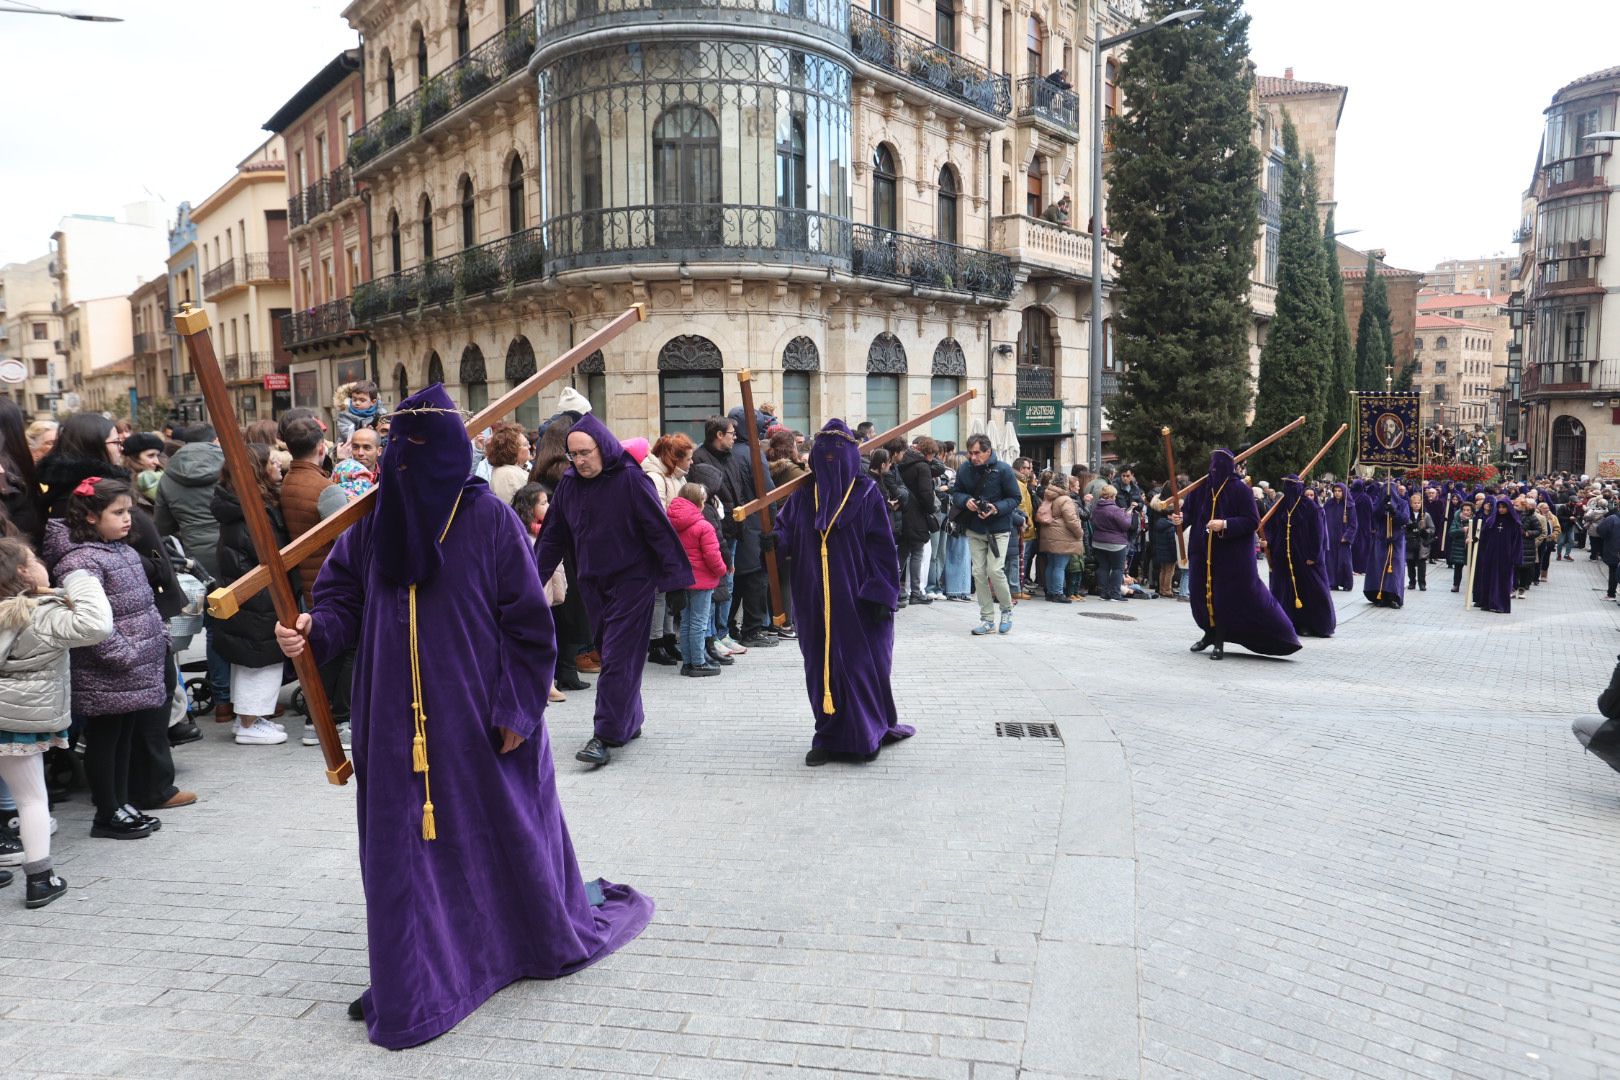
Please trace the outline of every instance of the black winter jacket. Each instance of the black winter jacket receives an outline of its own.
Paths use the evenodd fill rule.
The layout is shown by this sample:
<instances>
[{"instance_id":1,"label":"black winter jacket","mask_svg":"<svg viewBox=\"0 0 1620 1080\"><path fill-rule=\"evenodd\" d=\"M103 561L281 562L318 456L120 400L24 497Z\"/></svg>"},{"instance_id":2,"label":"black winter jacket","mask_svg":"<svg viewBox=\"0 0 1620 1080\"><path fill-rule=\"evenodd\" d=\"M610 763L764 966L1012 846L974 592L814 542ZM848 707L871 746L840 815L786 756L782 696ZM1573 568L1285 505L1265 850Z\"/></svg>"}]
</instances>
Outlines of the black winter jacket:
<instances>
[{"instance_id":1,"label":"black winter jacket","mask_svg":"<svg viewBox=\"0 0 1620 1080\"><path fill-rule=\"evenodd\" d=\"M931 463L919 452L908 449L898 464L899 478L911 495L902 508L900 531L896 535L897 540L916 545L927 543L934 528L934 515L937 503Z\"/></svg>"},{"instance_id":2,"label":"black winter jacket","mask_svg":"<svg viewBox=\"0 0 1620 1080\"><path fill-rule=\"evenodd\" d=\"M239 612L227 621L208 617L211 644L226 661L248 667L266 667L282 662L284 658L275 640L276 614L267 588L241 605ZM254 569L260 562L247 528L241 504L234 490L222 485L215 488L210 507L220 526L217 556L224 581L231 581ZM278 545L285 546L290 540L279 507L267 506ZM295 594L300 589L297 571L288 571Z\"/></svg>"}]
</instances>

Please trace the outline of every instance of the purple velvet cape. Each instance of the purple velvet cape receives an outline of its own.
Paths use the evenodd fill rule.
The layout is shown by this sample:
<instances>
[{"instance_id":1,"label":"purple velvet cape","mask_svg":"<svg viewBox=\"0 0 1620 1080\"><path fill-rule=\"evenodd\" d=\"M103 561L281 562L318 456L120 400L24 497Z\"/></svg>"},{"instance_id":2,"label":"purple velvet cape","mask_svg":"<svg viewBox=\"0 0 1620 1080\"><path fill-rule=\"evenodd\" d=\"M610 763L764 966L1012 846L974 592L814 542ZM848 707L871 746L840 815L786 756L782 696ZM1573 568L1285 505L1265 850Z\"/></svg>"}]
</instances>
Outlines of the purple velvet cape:
<instances>
[{"instance_id":1,"label":"purple velvet cape","mask_svg":"<svg viewBox=\"0 0 1620 1080\"><path fill-rule=\"evenodd\" d=\"M1510 613L1515 573L1522 556L1523 538L1519 514L1508 497L1500 496L1495 501L1495 512L1482 523L1475 551L1475 567L1472 599L1475 606L1493 612Z\"/></svg>"},{"instance_id":2,"label":"purple velvet cape","mask_svg":"<svg viewBox=\"0 0 1620 1080\"><path fill-rule=\"evenodd\" d=\"M892 617L877 617L874 608L892 613L899 600L900 578L886 501L872 480L861 473L858 446L842 420L833 419L815 439L809 458L814 480L788 496L776 520L779 550L791 558L791 589L807 690L816 726L811 746L836 754L871 755L882 743L914 735L914 728L899 723L891 686L894 629ZM832 523L827 540L830 598L832 715L824 713L823 659L828 609L824 604L819 523ZM847 489L850 497L840 513L837 508Z\"/></svg>"},{"instance_id":3,"label":"purple velvet cape","mask_svg":"<svg viewBox=\"0 0 1620 1080\"><path fill-rule=\"evenodd\" d=\"M1346 590L1354 589L1353 546L1359 533L1359 520L1355 501L1351 498L1348 486L1340 481L1333 488L1343 494L1342 500L1329 499L1324 506L1325 541L1328 550L1326 566L1329 583L1332 588Z\"/></svg>"},{"instance_id":4,"label":"purple velvet cape","mask_svg":"<svg viewBox=\"0 0 1620 1080\"><path fill-rule=\"evenodd\" d=\"M556 488L536 550L540 580L547 581L570 549L577 561L579 589L600 646L602 665L598 678L593 734L611 746L623 745L639 734L645 719L640 689L647 658L648 636L656 593L690 588L694 579L691 566L650 479L602 422L588 413L569 429L589 435L601 451L603 471L591 479L581 478L572 467L565 471Z\"/></svg>"},{"instance_id":5,"label":"purple velvet cape","mask_svg":"<svg viewBox=\"0 0 1620 1080\"><path fill-rule=\"evenodd\" d=\"M1372 531L1372 501L1365 482L1357 478L1350 483L1350 498L1354 501L1357 532L1352 545L1352 572L1359 574L1366 573L1370 562L1373 544Z\"/></svg>"},{"instance_id":6,"label":"purple velvet cape","mask_svg":"<svg viewBox=\"0 0 1620 1080\"><path fill-rule=\"evenodd\" d=\"M524 527L482 481L463 479L472 454L457 415L446 413L460 446L439 430L425 447L407 441L421 419L397 417L380 472L384 488L409 474L413 494L440 454L464 463L460 503L445 541L386 532L383 513L375 513L341 535L315 583L310 641L316 660L326 662L352 647L357 650L352 687L352 724L361 871L366 903L371 986L362 997L369 1036L377 1045L400 1050L445 1033L501 987L521 978L556 978L586 967L634 938L651 918L653 903L629 887L603 883L604 905L591 908L559 802L543 715L555 657L554 629ZM375 552L385 546L408 548L413 557L395 566L443 561L416 589L429 766L438 838L422 839L423 777L412 771L412 704L407 587L385 575ZM517 750L499 755L497 726L526 737ZM432 402L434 387L403 403ZM423 545L439 549L432 560L421 559Z\"/></svg>"},{"instance_id":7,"label":"purple velvet cape","mask_svg":"<svg viewBox=\"0 0 1620 1080\"><path fill-rule=\"evenodd\" d=\"M1256 564L1255 537L1259 514L1252 490L1236 476L1231 452L1223 449L1212 453L1208 480L1185 499L1182 512L1188 532L1190 606L1198 628L1259 654L1283 656L1299 650L1300 644L1288 616L1260 580ZM1213 535L1205 530L1208 522L1223 518L1227 523L1225 532Z\"/></svg>"},{"instance_id":8,"label":"purple velvet cape","mask_svg":"<svg viewBox=\"0 0 1620 1080\"><path fill-rule=\"evenodd\" d=\"M1363 584L1363 591L1368 600L1380 606L1403 607L1406 575L1404 526L1411 520L1411 510L1407 501L1398 494L1397 485L1392 481L1384 484L1368 484L1369 497L1373 507L1370 515L1372 543L1369 562Z\"/></svg>"},{"instance_id":9,"label":"purple velvet cape","mask_svg":"<svg viewBox=\"0 0 1620 1080\"><path fill-rule=\"evenodd\" d=\"M1299 635L1331 637L1336 627L1336 610L1322 560L1323 522L1315 503L1302 498L1303 484L1297 476L1292 474L1284 479L1282 503L1265 527L1270 563L1270 590Z\"/></svg>"}]
</instances>

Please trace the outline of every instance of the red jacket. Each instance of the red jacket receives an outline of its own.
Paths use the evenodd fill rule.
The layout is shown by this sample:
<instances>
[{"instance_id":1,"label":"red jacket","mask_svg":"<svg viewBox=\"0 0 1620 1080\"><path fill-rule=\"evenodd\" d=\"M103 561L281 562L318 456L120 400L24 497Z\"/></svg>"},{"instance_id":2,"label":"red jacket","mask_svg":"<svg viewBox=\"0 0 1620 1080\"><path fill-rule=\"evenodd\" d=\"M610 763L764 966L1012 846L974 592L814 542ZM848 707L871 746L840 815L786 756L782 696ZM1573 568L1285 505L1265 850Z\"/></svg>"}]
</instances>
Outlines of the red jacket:
<instances>
[{"instance_id":1,"label":"red jacket","mask_svg":"<svg viewBox=\"0 0 1620 1080\"><path fill-rule=\"evenodd\" d=\"M693 589L714 589L726 573L726 567L714 528L703 516L701 508L686 499L677 497L668 506L669 519L679 538L693 570L694 578Z\"/></svg>"}]
</instances>

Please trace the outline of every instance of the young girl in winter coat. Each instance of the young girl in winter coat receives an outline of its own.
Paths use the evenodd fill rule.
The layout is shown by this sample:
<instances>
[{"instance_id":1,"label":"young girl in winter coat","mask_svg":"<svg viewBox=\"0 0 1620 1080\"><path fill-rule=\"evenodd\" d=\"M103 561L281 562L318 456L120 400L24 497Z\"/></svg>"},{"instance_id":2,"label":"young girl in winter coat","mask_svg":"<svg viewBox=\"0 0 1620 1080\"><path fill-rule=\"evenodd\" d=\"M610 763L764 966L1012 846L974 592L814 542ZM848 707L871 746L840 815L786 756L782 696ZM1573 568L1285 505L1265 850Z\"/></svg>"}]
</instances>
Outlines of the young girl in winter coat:
<instances>
[{"instance_id":1,"label":"young girl in winter coat","mask_svg":"<svg viewBox=\"0 0 1620 1080\"><path fill-rule=\"evenodd\" d=\"M680 643L683 664L679 673L689 677L705 677L720 674L720 665L710 662L707 652L707 632L712 622L712 602L714 589L726 575L726 565L714 527L705 517L703 508L709 496L701 484L687 483L669 505L668 514L694 571L694 584L686 593L686 601L681 620Z\"/></svg>"},{"instance_id":2,"label":"young girl in winter coat","mask_svg":"<svg viewBox=\"0 0 1620 1080\"><path fill-rule=\"evenodd\" d=\"M16 798L27 885L25 903L28 908L44 907L67 889L63 880L53 873L50 855L50 821L43 765L45 749L68 746L65 736L71 722L69 650L99 644L114 630L111 609L98 578L81 569L66 574L61 590L50 590L48 570L24 541L0 538L0 692L0 775ZM0 886L10 882L10 872L0 870Z\"/></svg>"},{"instance_id":3,"label":"young girl in winter coat","mask_svg":"<svg viewBox=\"0 0 1620 1080\"><path fill-rule=\"evenodd\" d=\"M511 497L510 504L534 540L538 541L549 504L549 493L543 485L538 483L527 483L519 488ZM567 581L565 567L559 566L544 587L549 606L554 611L567 600ZM554 678L549 691L548 701L555 703L567 701L566 696L557 686Z\"/></svg>"},{"instance_id":4,"label":"young girl in winter coat","mask_svg":"<svg viewBox=\"0 0 1620 1080\"><path fill-rule=\"evenodd\" d=\"M59 583L80 569L92 575L104 590L112 612L113 630L97 644L71 649L72 713L85 718L85 763L95 808L92 837L130 840L149 836L161 823L130 805L129 786L132 742L138 726L158 718L167 723L170 695L166 685L167 633L137 551L125 541L131 529L132 488L122 481L87 476L74 489L67 503L65 519L48 523L45 545L46 561Z\"/></svg>"}]
</instances>

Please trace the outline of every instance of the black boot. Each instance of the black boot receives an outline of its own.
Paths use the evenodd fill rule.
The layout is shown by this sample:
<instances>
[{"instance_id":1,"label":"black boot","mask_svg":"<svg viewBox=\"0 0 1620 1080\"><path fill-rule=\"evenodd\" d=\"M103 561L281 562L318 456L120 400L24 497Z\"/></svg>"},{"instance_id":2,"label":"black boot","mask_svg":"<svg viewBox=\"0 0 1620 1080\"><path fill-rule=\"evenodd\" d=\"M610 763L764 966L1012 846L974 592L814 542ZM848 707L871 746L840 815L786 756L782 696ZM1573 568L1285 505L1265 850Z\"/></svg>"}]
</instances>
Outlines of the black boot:
<instances>
[{"instance_id":1,"label":"black boot","mask_svg":"<svg viewBox=\"0 0 1620 1080\"><path fill-rule=\"evenodd\" d=\"M67 887L65 881L54 873L53 869L46 869L42 871L27 874L25 906L29 909L36 909L47 905L64 893Z\"/></svg>"},{"instance_id":2,"label":"black boot","mask_svg":"<svg viewBox=\"0 0 1620 1080\"><path fill-rule=\"evenodd\" d=\"M649 648L648 658L650 662L664 666L673 666L679 663L678 657L671 656L663 638L652 639Z\"/></svg>"}]
</instances>

